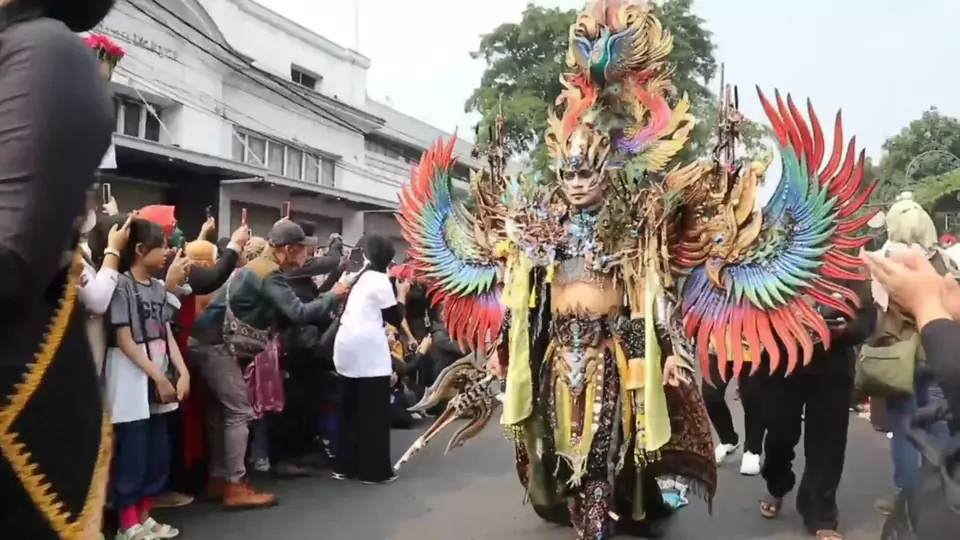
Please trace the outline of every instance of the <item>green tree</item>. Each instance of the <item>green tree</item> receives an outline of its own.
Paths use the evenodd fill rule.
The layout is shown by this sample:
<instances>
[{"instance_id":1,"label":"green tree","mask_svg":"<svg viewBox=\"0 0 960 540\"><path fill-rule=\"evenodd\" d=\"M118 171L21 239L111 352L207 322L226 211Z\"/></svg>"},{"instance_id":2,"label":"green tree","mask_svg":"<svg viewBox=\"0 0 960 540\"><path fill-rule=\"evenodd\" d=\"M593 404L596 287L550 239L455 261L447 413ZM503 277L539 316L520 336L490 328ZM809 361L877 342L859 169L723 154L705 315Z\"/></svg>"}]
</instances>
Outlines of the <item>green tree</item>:
<instances>
[{"instance_id":1,"label":"green tree","mask_svg":"<svg viewBox=\"0 0 960 540\"><path fill-rule=\"evenodd\" d=\"M559 79L565 69L569 27L575 20L578 10L563 10L528 4L519 23L504 23L482 38L478 50L471 55L485 60L487 67L480 84L465 104L466 112L479 112L482 116L479 131L483 135L496 118L502 98L507 149L514 156L526 155L533 151L536 168L543 169L546 162L546 153L539 141L547 126L548 113L562 89ZM675 38L671 60L676 68L672 78L680 96L685 92L690 96L694 114L700 119L692 137L692 144L680 158L687 159L705 155L710 149L716 123L716 99L709 87L718 70L711 33L704 27L704 21L691 10L693 0L664 0L654 6L656 15ZM758 125L750 124L744 130L744 140L748 147L756 146L763 131Z\"/></svg>"},{"instance_id":2,"label":"green tree","mask_svg":"<svg viewBox=\"0 0 960 540\"><path fill-rule=\"evenodd\" d=\"M960 123L957 119L940 113L934 106L921 115L919 119L913 121L898 134L888 139L883 146L884 153L876 172L878 184L872 198L872 203L886 205L892 203L900 192L907 190L919 190L924 184L960 168ZM942 189L926 190L928 196Z\"/></svg>"}]
</instances>

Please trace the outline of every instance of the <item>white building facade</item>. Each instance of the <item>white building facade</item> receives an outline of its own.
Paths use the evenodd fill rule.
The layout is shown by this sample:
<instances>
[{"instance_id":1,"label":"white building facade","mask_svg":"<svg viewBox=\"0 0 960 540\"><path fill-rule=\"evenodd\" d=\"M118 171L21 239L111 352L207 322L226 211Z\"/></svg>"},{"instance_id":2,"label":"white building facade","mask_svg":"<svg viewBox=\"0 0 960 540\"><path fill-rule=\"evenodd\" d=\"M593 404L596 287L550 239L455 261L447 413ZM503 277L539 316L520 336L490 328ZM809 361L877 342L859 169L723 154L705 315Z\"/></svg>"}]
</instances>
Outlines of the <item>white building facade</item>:
<instances>
[{"instance_id":1,"label":"white building facade","mask_svg":"<svg viewBox=\"0 0 960 540\"><path fill-rule=\"evenodd\" d=\"M294 217L316 222L318 236L341 232L349 245L370 231L393 238L402 254L405 247L392 214L398 207L398 193L424 148L445 133L367 98L366 77L371 61L356 52L342 47L249 0L121 0L97 30L112 38L127 51L113 78L118 114L116 135L117 169L102 171L124 210L152 204L176 204L183 228L189 233L206 213L217 217L220 236L239 225L242 208L255 234L264 234L280 216L283 204L290 201ZM467 179L468 168L481 165L470 158L471 145L463 141L457 145L457 176Z\"/></svg>"}]
</instances>

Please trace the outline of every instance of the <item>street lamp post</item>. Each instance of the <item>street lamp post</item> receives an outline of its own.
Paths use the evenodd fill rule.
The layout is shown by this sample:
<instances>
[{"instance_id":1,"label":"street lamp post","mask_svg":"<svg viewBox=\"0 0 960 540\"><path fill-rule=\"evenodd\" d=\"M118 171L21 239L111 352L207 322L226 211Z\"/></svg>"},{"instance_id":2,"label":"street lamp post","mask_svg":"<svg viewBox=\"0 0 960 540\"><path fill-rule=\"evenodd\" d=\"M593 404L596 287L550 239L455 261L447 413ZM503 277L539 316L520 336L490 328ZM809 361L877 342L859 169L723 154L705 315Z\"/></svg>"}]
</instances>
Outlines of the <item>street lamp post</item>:
<instances>
[{"instance_id":1,"label":"street lamp post","mask_svg":"<svg viewBox=\"0 0 960 540\"><path fill-rule=\"evenodd\" d=\"M924 158L936 155L945 157L950 161L958 168L960 168L960 157L959 157L945 149L939 148L923 152L912 159L906 168L904 173L905 185L910 189L917 187L912 184L912 173L915 166L919 164L920 160Z\"/></svg>"}]
</instances>

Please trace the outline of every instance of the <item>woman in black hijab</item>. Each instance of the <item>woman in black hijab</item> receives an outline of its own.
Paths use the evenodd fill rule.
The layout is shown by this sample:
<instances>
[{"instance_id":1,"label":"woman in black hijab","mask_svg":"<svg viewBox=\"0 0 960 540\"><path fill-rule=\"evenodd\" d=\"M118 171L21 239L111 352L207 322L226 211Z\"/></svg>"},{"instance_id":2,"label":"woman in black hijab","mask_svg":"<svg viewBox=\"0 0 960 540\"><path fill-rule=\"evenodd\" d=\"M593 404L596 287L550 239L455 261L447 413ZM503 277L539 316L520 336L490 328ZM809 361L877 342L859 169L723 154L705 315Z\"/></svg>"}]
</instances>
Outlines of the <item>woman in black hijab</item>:
<instances>
[{"instance_id":1,"label":"woman in black hijab","mask_svg":"<svg viewBox=\"0 0 960 540\"><path fill-rule=\"evenodd\" d=\"M400 282L394 290L386 271L395 254L392 242L378 235L367 235L359 244L363 246L366 262L364 268L355 276L353 286L347 298L334 345L334 363L342 382L341 415L334 479L356 479L369 484L390 482L396 478L390 458L391 392L392 359L385 326L386 322L399 329L403 319L403 304L409 285Z\"/></svg>"},{"instance_id":2,"label":"woman in black hijab","mask_svg":"<svg viewBox=\"0 0 960 540\"><path fill-rule=\"evenodd\" d=\"M114 122L111 98L96 57L75 32L88 31L108 13L112 0L0 0L0 141L0 315L0 395L4 395L4 421L0 421L0 525L4 538L54 539L98 537L110 454L108 421L104 416L98 380L85 330L85 311L77 302L77 284L82 265L79 259L64 256L77 250L76 218L84 211L86 191L93 183L95 172L110 143ZM31 497L38 489L46 495Z\"/></svg>"}]
</instances>

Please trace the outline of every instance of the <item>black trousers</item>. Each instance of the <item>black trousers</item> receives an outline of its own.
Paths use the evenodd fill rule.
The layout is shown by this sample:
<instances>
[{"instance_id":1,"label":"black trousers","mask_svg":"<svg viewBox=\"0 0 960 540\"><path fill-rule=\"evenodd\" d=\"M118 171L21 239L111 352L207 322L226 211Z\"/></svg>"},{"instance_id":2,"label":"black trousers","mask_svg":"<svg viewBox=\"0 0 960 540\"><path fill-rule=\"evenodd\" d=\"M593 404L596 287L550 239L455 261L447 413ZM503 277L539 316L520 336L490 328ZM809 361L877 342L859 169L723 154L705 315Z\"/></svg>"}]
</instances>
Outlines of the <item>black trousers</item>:
<instances>
[{"instance_id":1,"label":"black trousers","mask_svg":"<svg viewBox=\"0 0 960 540\"><path fill-rule=\"evenodd\" d=\"M721 444L737 445L740 440L735 428L731 412L726 401L726 391L733 374L733 363L727 362L724 367L727 383L721 380L719 367L715 359L711 359L711 375L712 387L705 379L702 384L702 393L708 415L719 438ZM763 398L759 390L758 379L743 373L738 382L742 407L744 411L745 451L758 455L762 454L765 430L763 419ZM748 370L750 366L746 364L743 369Z\"/></svg>"},{"instance_id":2,"label":"black trousers","mask_svg":"<svg viewBox=\"0 0 960 540\"><path fill-rule=\"evenodd\" d=\"M853 385L851 370L844 365L853 360L842 354L815 356L810 366L799 368L787 378L779 372L771 375L765 365L757 375L763 402L764 420L767 430L765 445L765 460L762 472L770 495L781 499L795 487L796 477L793 468L796 447L803 431L805 464L797 493L796 506L810 533L825 529L834 530L838 525L838 512L836 495L843 471L849 420L849 407Z\"/></svg>"},{"instance_id":3,"label":"black trousers","mask_svg":"<svg viewBox=\"0 0 960 540\"><path fill-rule=\"evenodd\" d=\"M301 379L292 374L284 380L285 402L284 410L279 413L270 415L268 425L270 445L269 451L271 463L281 463L299 460L315 449L313 442L318 430L317 413L313 404L319 385L318 381L313 388L309 388L310 379Z\"/></svg>"},{"instance_id":4,"label":"black trousers","mask_svg":"<svg viewBox=\"0 0 960 540\"><path fill-rule=\"evenodd\" d=\"M323 407L323 397L324 374L319 356L308 350L293 350L286 353L280 362L285 374L284 381L285 403L284 410L271 416L268 423L270 446L270 460L274 463L297 461L318 449L314 442L319 434L319 420Z\"/></svg>"},{"instance_id":5,"label":"black trousers","mask_svg":"<svg viewBox=\"0 0 960 540\"><path fill-rule=\"evenodd\" d=\"M380 482L389 479L394 473L391 462L390 447L390 433L391 421L390 398L391 392L389 375L384 377L356 378L343 377L341 381L342 387L338 444L335 472L352 479L368 482Z\"/></svg>"}]
</instances>

